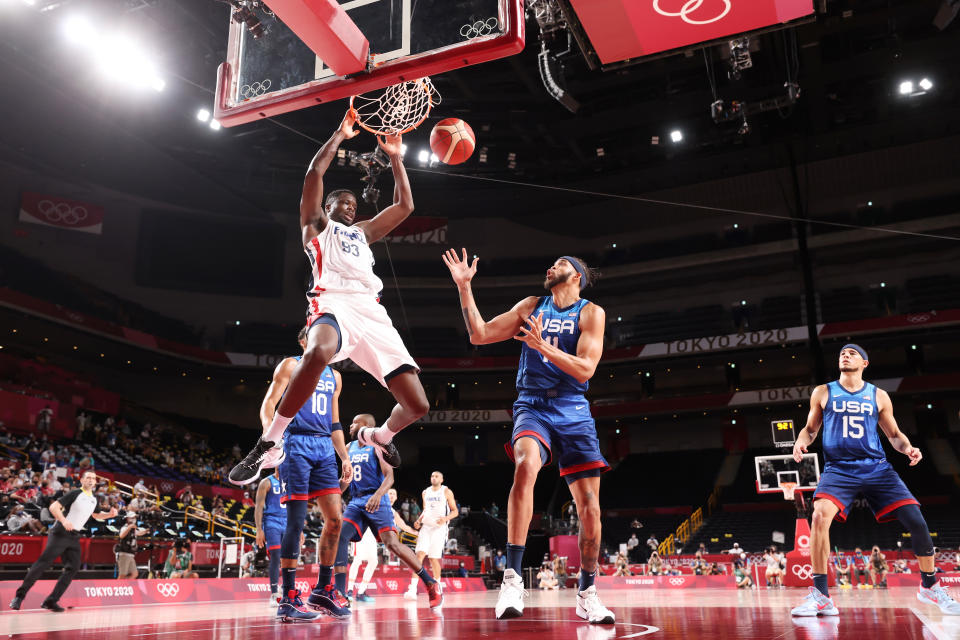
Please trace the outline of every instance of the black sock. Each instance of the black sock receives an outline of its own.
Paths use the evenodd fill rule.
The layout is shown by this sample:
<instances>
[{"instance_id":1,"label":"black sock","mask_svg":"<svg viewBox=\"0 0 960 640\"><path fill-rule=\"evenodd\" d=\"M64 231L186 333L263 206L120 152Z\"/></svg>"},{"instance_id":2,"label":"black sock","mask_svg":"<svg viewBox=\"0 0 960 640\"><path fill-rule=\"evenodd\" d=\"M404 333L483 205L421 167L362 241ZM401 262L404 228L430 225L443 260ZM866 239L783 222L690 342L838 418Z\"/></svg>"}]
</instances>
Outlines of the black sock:
<instances>
[{"instance_id":1,"label":"black sock","mask_svg":"<svg viewBox=\"0 0 960 640\"><path fill-rule=\"evenodd\" d=\"M318 581L316 585L316 590L322 590L331 582L333 571L333 565L318 565Z\"/></svg>"},{"instance_id":2,"label":"black sock","mask_svg":"<svg viewBox=\"0 0 960 640\"><path fill-rule=\"evenodd\" d=\"M296 568L281 568L282 584L283 594L282 592L282 597L289 597L290 592L296 590L295 582Z\"/></svg>"},{"instance_id":3,"label":"black sock","mask_svg":"<svg viewBox=\"0 0 960 640\"><path fill-rule=\"evenodd\" d=\"M593 586L598 572L596 570L588 573L581 569L579 577L579 591L584 591Z\"/></svg>"},{"instance_id":4,"label":"black sock","mask_svg":"<svg viewBox=\"0 0 960 640\"><path fill-rule=\"evenodd\" d=\"M425 567L423 567L417 572L417 576L423 581L425 585L430 585L435 583L436 581L427 571Z\"/></svg>"},{"instance_id":5,"label":"black sock","mask_svg":"<svg viewBox=\"0 0 960 640\"><path fill-rule=\"evenodd\" d=\"M922 585L925 588L930 588L934 586L937 582L936 571L928 573L921 571Z\"/></svg>"},{"instance_id":6,"label":"black sock","mask_svg":"<svg viewBox=\"0 0 960 640\"><path fill-rule=\"evenodd\" d=\"M829 597L828 588L828 583L827 574L813 574L814 587L819 591L825 596Z\"/></svg>"},{"instance_id":7,"label":"black sock","mask_svg":"<svg viewBox=\"0 0 960 640\"><path fill-rule=\"evenodd\" d=\"M347 591L347 579L348 577L346 572L339 572L334 575L334 581L336 586L338 590L345 594Z\"/></svg>"}]
</instances>

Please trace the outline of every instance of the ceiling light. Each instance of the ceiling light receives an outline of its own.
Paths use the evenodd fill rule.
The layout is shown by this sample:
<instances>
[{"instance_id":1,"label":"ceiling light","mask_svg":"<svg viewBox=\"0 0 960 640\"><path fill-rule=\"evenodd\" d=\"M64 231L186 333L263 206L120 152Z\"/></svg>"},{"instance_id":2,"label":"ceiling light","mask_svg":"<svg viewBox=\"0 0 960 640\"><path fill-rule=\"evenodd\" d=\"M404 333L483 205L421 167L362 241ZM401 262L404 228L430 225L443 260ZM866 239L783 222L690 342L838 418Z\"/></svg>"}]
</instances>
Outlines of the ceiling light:
<instances>
[{"instance_id":1,"label":"ceiling light","mask_svg":"<svg viewBox=\"0 0 960 640\"><path fill-rule=\"evenodd\" d=\"M928 91L932 89L933 85L932 81L927 78L922 78L918 84L920 88L924 91Z\"/></svg>"},{"instance_id":2,"label":"ceiling light","mask_svg":"<svg viewBox=\"0 0 960 640\"><path fill-rule=\"evenodd\" d=\"M207 122L211 119L211 114L209 110L205 109L199 109L196 115L197 119L201 122Z\"/></svg>"},{"instance_id":3,"label":"ceiling light","mask_svg":"<svg viewBox=\"0 0 960 640\"><path fill-rule=\"evenodd\" d=\"M683 133L679 130L673 130L670 134L670 138L672 142L677 143L681 142L683 139Z\"/></svg>"},{"instance_id":4,"label":"ceiling light","mask_svg":"<svg viewBox=\"0 0 960 640\"><path fill-rule=\"evenodd\" d=\"M912 93L914 89L913 81L906 80L908 81L902 81L899 86L899 93L902 95L908 95Z\"/></svg>"},{"instance_id":5,"label":"ceiling light","mask_svg":"<svg viewBox=\"0 0 960 640\"><path fill-rule=\"evenodd\" d=\"M63 29L64 37L73 44L84 44L90 42L95 36L93 28L89 21L85 17L78 15L71 15L64 20L63 25Z\"/></svg>"},{"instance_id":6,"label":"ceiling light","mask_svg":"<svg viewBox=\"0 0 960 640\"><path fill-rule=\"evenodd\" d=\"M218 120L213 119L209 121L209 126L212 130L216 131L221 129L221 125Z\"/></svg>"},{"instance_id":7,"label":"ceiling light","mask_svg":"<svg viewBox=\"0 0 960 640\"><path fill-rule=\"evenodd\" d=\"M418 152L418 161L421 163L425 163L430 159L430 154L427 150L423 149Z\"/></svg>"}]
</instances>

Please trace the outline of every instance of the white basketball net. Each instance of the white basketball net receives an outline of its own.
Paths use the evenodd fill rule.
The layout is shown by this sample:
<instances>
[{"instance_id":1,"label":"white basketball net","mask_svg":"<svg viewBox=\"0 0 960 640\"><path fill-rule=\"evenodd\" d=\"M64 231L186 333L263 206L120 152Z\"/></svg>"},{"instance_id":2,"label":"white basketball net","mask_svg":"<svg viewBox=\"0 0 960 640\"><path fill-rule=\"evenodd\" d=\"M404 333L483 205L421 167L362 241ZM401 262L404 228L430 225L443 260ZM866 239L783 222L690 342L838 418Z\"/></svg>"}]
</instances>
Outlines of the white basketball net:
<instances>
[{"instance_id":1,"label":"white basketball net","mask_svg":"<svg viewBox=\"0 0 960 640\"><path fill-rule=\"evenodd\" d=\"M393 135L405 133L415 128L425 121L433 106L440 103L441 98L430 79L425 77L415 80L402 82L388 87L379 95L375 94L358 95L351 98L351 106L356 113L357 123L366 130L378 135Z\"/></svg>"},{"instance_id":2,"label":"white basketball net","mask_svg":"<svg viewBox=\"0 0 960 640\"><path fill-rule=\"evenodd\" d=\"M793 500L795 491L797 487L797 483L793 482L781 482L780 487L783 491L785 500Z\"/></svg>"}]
</instances>

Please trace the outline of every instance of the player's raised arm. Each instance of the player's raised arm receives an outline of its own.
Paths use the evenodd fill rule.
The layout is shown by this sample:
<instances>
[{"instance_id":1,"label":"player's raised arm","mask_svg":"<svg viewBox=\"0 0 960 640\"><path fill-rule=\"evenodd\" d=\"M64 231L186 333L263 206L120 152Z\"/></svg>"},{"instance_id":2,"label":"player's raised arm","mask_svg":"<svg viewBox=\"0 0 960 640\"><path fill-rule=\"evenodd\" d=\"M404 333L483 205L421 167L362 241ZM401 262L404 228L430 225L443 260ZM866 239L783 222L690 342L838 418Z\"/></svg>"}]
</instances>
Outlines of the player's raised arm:
<instances>
[{"instance_id":1,"label":"player's raised arm","mask_svg":"<svg viewBox=\"0 0 960 640\"><path fill-rule=\"evenodd\" d=\"M810 400L810 408L806 425L799 433L793 449L793 457L796 462L801 462L803 454L807 453L807 449L815 440L821 428L823 420L823 411L828 395L828 390L826 385L819 385L813 390Z\"/></svg>"},{"instance_id":2,"label":"player's raised arm","mask_svg":"<svg viewBox=\"0 0 960 640\"><path fill-rule=\"evenodd\" d=\"M542 335L543 328L540 315L536 317L530 316L526 321L527 327L520 327L521 334L514 337L540 353L550 362L581 383L588 381L594 374L602 354L605 325L605 311L596 304L591 303L583 307L580 319L580 336L578 340L576 355L568 353L544 339Z\"/></svg>"},{"instance_id":3,"label":"player's raised arm","mask_svg":"<svg viewBox=\"0 0 960 640\"><path fill-rule=\"evenodd\" d=\"M323 176L331 163L342 141L356 136L359 132L354 126L356 121L356 115L351 109L345 116L339 127L330 138L320 149L311 161L305 176L300 207L300 221L302 232L302 240L305 244L322 230L326 223L324 212L324 199Z\"/></svg>"},{"instance_id":4,"label":"player's raised arm","mask_svg":"<svg viewBox=\"0 0 960 640\"><path fill-rule=\"evenodd\" d=\"M272 380L262 403L260 410L260 418L264 430L268 429L272 423L276 410L277 405L282 397L294 369L296 368L297 362L295 358L286 358L279 363L275 369Z\"/></svg>"},{"instance_id":5,"label":"player's raised arm","mask_svg":"<svg viewBox=\"0 0 960 640\"><path fill-rule=\"evenodd\" d=\"M912 446L908 438L899 428L893 414L892 402L887 392L881 389L876 389L876 396L878 412L878 423L893 448L910 458L910 467L918 464L923 457L921 451L917 448Z\"/></svg>"},{"instance_id":6,"label":"player's raised arm","mask_svg":"<svg viewBox=\"0 0 960 640\"><path fill-rule=\"evenodd\" d=\"M402 149L402 139L400 134L383 138L378 137L378 142L381 148L389 156L395 184L393 203L373 218L355 225L363 230L368 243L372 243L386 236L409 216L414 208L413 197L408 177L403 164Z\"/></svg>"},{"instance_id":7,"label":"player's raised arm","mask_svg":"<svg viewBox=\"0 0 960 640\"><path fill-rule=\"evenodd\" d=\"M534 296L528 297L520 301L509 311L499 315L488 322L484 321L477 307L472 291L471 282L477 270L478 258L474 258L472 264L468 261L466 249L464 247L462 260L456 251L450 249L441 257L447 266L458 289L464 321L471 344L477 345L488 344L508 340L518 333L525 320L534 309L538 298Z\"/></svg>"}]
</instances>

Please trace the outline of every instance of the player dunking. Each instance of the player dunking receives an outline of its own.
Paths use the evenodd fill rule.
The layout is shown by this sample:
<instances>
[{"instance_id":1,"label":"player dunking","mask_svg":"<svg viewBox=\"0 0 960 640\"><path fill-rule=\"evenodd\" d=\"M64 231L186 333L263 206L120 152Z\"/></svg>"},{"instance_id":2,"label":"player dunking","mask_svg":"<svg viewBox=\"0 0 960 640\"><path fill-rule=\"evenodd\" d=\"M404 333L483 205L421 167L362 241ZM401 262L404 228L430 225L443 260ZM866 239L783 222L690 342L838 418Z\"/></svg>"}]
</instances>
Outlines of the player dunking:
<instances>
[{"instance_id":1,"label":"player dunking","mask_svg":"<svg viewBox=\"0 0 960 640\"><path fill-rule=\"evenodd\" d=\"M278 469L284 492L280 499L286 506L287 518L280 549L282 590L276 617L281 622L311 621L319 615L305 608L295 584L302 532L304 527L308 500L317 499L324 519L318 552L318 581L307 601L311 608L324 611L335 617L347 617L350 613L345 597L331 583L333 569L342 522L341 488L351 482L352 472L339 419L339 397L342 387L341 374L326 366L321 372L308 398L295 414L285 440L283 462ZM277 367L261 408L261 421L268 425L273 419L274 408L281 397L285 398L292 372L298 365L300 357L284 358ZM301 347L306 345L306 327L298 335ZM343 464L342 476L337 465L338 455Z\"/></svg>"},{"instance_id":2,"label":"player dunking","mask_svg":"<svg viewBox=\"0 0 960 640\"><path fill-rule=\"evenodd\" d=\"M407 218L413 210L413 198L402 160L402 145L400 135L379 139L379 145L389 156L395 183L393 203L372 219L356 223L357 199L351 191L341 189L324 194L323 178L341 142L357 135L355 114L351 110L344 118L339 128L315 155L306 174L300 206L300 220L303 246L311 268L311 282L308 289L307 346L302 359L292 372L287 390L271 422L254 448L229 474L230 482L241 485L254 481L262 468L277 466L283 456L281 437L295 414L310 398L327 364L349 358L390 390L397 402L387 421L380 428L366 428L359 433L361 443L379 447L387 463L395 467L400 463L399 454L392 442L393 435L427 413L429 404L418 376L419 370L379 301L383 283L373 272L374 259L369 245L385 236Z\"/></svg>"},{"instance_id":3,"label":"player dunking","mask_svg":"<svg viewBox=\"0 0 960 640\"><path fill-rule=\"evenodd\" d=\"M862 492L879 522L898 519L910 533L914 551L920 564L921 584L916 598L920 601L936 605L946 614L960 615L960 606L937 581L933 542L917 501L887 460L881 444L878 425L895 449L910 458L910 467L920 462L922 454L899 429L893 414L892 403L887 392L863 381L863 371L868 365L867 352L857 344L847 344L841 349L839 359L840 379L817 387L812 394L807 424L799 434L793 449L793 457L798 463L823 426L824 431L823 448L825 467L815 494L810 546L814 585L802 603L791 611L793 616L838 615L838 610L827 590L827 566L829 550L829 526L834 519L845 520L848 508L857 496Z\"/></svg>"},{"instance_id":4,"label":"player dunking","mask_svg":"<svg viewBox=\"0 0 960 640\"><path fill-rule=\"evenodd\" d=\"M431 608L436 609L442 605L442 597L440 585L435 578L428 573L417 556L406 546L400 542L395 526L396 513L391 507L395 496L388 497L387 492L391 489L394 479L393 469L383 461L378 449L352 441L349 448L349 455L353 470L352 497L343 514L344 525L340 538L337 565L345 568L347 561L347 550L350 542L360 540L367 530L375 531L388 550L394 554L417 575L426 587ZM354 418L350 427L350 435L354 436L363 428L368 428L376 422L371 414L360 414ZM342 582L338 586L342 590L346 575L340 571L336 578Z\"/></svg>"},{"instance_id":5,"label":"player dunking","mask_svg":"<svg viewBox=\"0 0 960 640\"><path fill-rule=\"evenodd\" d=\"M477 258L470 265L464 248L462 261L454 250L448 250L443 258L458 288L463 315L472 344L487 344L515 338L523 342L517 378L518 398L514 406L514 430L507 450L515 460L515 474L508 502L507 566L495 612L497 618L519 617L523 612L522 556L533 509L533 488L540 469L556 455L561 475L566 481L577 506L580 523L579 542L581 565L575 614L592 623L614 624L614 614L602 605L594 585L601 537L599 496L600 475L609 468L600 451L595 425L584 393L602 355L605 315L603 308L580 297L580 292L597 277L582 260L571 256L560 257L547 271L544 286L552 295L522 299L511 310L485 322L478 311L470 286L477 269Z\"/></svg>"},{"instance_id":6,"label":"player dunking","mask_svg":"<svg viewBox=\"0 0 960 640\"><path fill-rule=\"evenodd\" d=\"M277 605L280 568L281 541L286 527L286 504L280 501L285 491L277 470L268 477L261 480L257 491L255 503L256 544L261 547L265 547L269 558L268 573L271 595L268 604L271 608Z\"/></svg>"}]
</instances>

